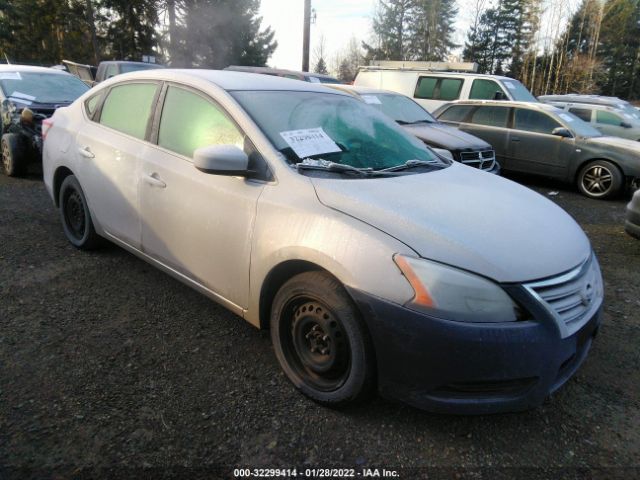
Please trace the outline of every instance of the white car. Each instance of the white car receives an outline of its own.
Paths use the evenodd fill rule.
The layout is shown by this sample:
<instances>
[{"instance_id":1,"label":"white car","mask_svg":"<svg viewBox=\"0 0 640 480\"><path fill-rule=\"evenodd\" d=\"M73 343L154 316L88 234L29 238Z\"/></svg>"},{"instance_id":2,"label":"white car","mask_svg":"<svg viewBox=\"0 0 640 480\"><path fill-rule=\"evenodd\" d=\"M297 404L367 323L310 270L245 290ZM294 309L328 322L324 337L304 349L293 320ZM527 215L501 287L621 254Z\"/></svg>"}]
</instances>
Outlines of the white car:
<instances>
[{"instance_id":1,"label":"white car","mask_svg":"<svg viewBox=\"0 0 640 480\"><path fill-rule=\"evenodd\" d=\"M275 353L287 377L304 393L320 403L336 406L365 397L376 385L383 394L429 410L477 413L525 409L537 405L568 379L583 362L600 323L604 290L598 264L585 234L567 213L537 193L494 175L440 157L382 113L350 95L312 83L246 73L198 70L156 70L121 75L96 87L69 107L59 109L47 125L44 147L44 184L59 210L65 234L72 244L83 249L96 246L104 237L209 296L257 327L270 328Z\"/></svg>"}]
</instances>

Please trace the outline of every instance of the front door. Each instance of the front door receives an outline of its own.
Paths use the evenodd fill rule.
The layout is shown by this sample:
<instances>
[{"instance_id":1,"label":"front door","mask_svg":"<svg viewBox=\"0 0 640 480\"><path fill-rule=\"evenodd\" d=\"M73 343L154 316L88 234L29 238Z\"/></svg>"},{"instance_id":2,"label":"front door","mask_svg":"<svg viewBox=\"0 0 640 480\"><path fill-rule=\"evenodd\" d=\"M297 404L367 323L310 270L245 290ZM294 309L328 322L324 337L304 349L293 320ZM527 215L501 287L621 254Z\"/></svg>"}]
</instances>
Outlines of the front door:
<instances>
[{"instance_id":1,"label":"front door","mask_svg":"<svg viewBox=\"0 0 640 480\"><path fill-rule=\"evenodd\" d=\"M242 132L218 105L199 92L177 86L168 86L158 128L157 146L151 147L145 155L141 173L140 192L142 221L142 241L143 251L167 266L184 275L238 307L248 308L249 272L252 234L258 199L264 187L264 182L202 172L195 168L192 161L193 152L198 148L211 145L234 145L244 149L245 138Z\"/></svg>"}]
</instances>

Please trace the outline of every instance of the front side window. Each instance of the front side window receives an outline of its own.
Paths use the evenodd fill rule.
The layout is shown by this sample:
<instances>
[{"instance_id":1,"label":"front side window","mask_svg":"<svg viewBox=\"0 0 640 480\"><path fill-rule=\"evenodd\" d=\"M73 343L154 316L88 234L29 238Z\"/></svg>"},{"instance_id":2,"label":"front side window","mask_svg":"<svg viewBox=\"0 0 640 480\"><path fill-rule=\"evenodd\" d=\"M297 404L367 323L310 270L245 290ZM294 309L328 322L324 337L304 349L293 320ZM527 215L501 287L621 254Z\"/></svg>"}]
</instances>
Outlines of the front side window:
<instances>
[{"instance_id":1,"label":"front side window","mask_svg":"<svg viewBox=\"0 0 640 480\"><path fill-rule=\"evenodd\" d=\"M104 78L108 79L117 75L118 74L118 70L116 65L114 64L109 64L107 67L106 73L106 77Z\"/></svg>"},{"instance_id":2,"label":"front side window","mask_svg":"<svg viewBox=\"0 0 640 480\"><path fill-rule=\"evenodd\" d=\"M113 87L110 91L104 103L100 117L100 124L140 139L145 139L146 132L155 95L158 87L155 83L132 83Z\"/></svg>"},{"instance_id":3,"label":"front side window","mask_svg":"<svg viewBox=\"0 0 640 480\"><path fill-rule=\"evenodd\" d=\"M569 108L568 111L576 116L582 120L586 122L590 122L591 120L592 112L590 109L578 108Z\"/></svg>"},{"instance_id":4,"label":"front side window","mask_svg":"<svg viewBox=\"0 0 640 480\"><path fill-rule=\"evenodd\" d=\"M596 122L599 124L610 125L615 126L619 126L623 123L620 117L612 113L602 110L596 110Z\"/></svg>"},{"instance_id":5,"label":"front side window","mask_svg":"<svg viewBox=\"0 0 640 480\"><path fill-rule=\"evenodd\" d=\"M158 145L171 151L187 157L192 157L195 150L202 147L213 145L234 145L242 149L244 144L244 136L220 108L204 97L190 91L177 87L169 86L163 106L158 137Z\"/></svg>"},{"instance_id":6,"label":"front side window","mask_svg":"<svg viewBox=\"0 0 640 480\"><path fill-rule=\"evenodd\" d=\"M480 106L472 116L471 123L489 126L505 128L507 127L510 108L506 107L487 106Z\"/></svg>"},{"instance_id":7,"label":"front side window","mask_svg":"<svg viewBox=\"0 0 640 480\"><path fill-rule=\"evenodd\" d=\"M514 129L552 135L553 130L562 126L555 120L546 114L538 111L518 108L515 112L514 121Z\"/></svg>"},{"instance_id":8,"label":"front side window","mask_svg":"<svg viewBox=\"0 0 640 480\"><path fill-rule=\"evenodd\" d=\"M446 110L439 116L439 120L445 121L458 122L464 122L471 110L473 110L475 107L471 105L454 105Z\"/></svg>"},{"instance_id":9,"label":"front side window","mask_svg":"<svg viewBox=\"0 0 640 480\"><path fill-rule=\"evenodd\" d=\"M93 118L93 117L102 98L105 91L101 91L95 94L85 101L85 109L87 114L89 118Z\"/></svg>"},{"instance_id":10,"label":"front side window","mask_svg":"<svg viewBox=\"0 0 640 480\"><path fill-rule=\"evenodd\" d=\"M496 82L492 80L482 79L474 79L471 90L469 96L470 99L492 100L496 98L496 93L503 93L503 91L500 87Z\"/></svg>"},{"instance_id":11,"label":"front side window","mask_svg":"<svg viewBox=\"0 0 640 480\"><path fill-rule=\"evenodd\" d=\"M236 91L231 93L276 148L292 165L307 159L319 159L359 168L383 169L402 165L411 160L420 160L445 165L417 138L405 132L390 118L361 101L347 95L298 91Z\"/></svg>"}]
</instances>

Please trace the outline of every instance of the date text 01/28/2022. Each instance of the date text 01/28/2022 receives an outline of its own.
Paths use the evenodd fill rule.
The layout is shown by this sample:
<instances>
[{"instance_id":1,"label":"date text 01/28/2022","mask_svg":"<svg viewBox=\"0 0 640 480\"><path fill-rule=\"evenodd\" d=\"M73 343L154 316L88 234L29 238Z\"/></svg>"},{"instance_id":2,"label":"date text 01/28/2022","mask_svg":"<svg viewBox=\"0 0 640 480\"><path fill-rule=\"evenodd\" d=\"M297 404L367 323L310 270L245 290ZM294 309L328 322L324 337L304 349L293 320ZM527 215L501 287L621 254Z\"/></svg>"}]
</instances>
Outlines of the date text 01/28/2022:
<instances>
[{"instance_id":1,"label":"date text 01/28/2022","mask_svg":"<svg viewBox=\"0 0 640 480\"><path fill-rule=\"evenodd\" d=\"M303 470L280 468L260 468L256 469L244 468L234 469L234 478L329 478L400 478L397 471L377 468L363 468L358 470L350 468L307 468Z\"/></svg>"}]
</instances>

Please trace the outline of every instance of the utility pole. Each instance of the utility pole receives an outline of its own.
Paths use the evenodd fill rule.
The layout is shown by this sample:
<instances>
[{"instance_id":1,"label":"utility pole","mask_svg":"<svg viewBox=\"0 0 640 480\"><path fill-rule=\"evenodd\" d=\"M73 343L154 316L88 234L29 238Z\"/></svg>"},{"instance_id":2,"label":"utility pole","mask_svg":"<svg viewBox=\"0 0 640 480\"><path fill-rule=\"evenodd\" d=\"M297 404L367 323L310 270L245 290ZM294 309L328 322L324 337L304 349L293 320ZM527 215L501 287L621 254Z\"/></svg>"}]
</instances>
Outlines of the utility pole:
<instances>
[{"instance_id":1,"label":"utility pole","mask_svg":"<svg viewBox=\"0 0 640 480\"><path fill-rule=\"evenodd\" d=\"M309 63L310 41L311 12L311 0L304 0L304 16L303 39L303 51L302 66L302 70L306 72L309 71Z\"/></svg>"}]
</instances>

